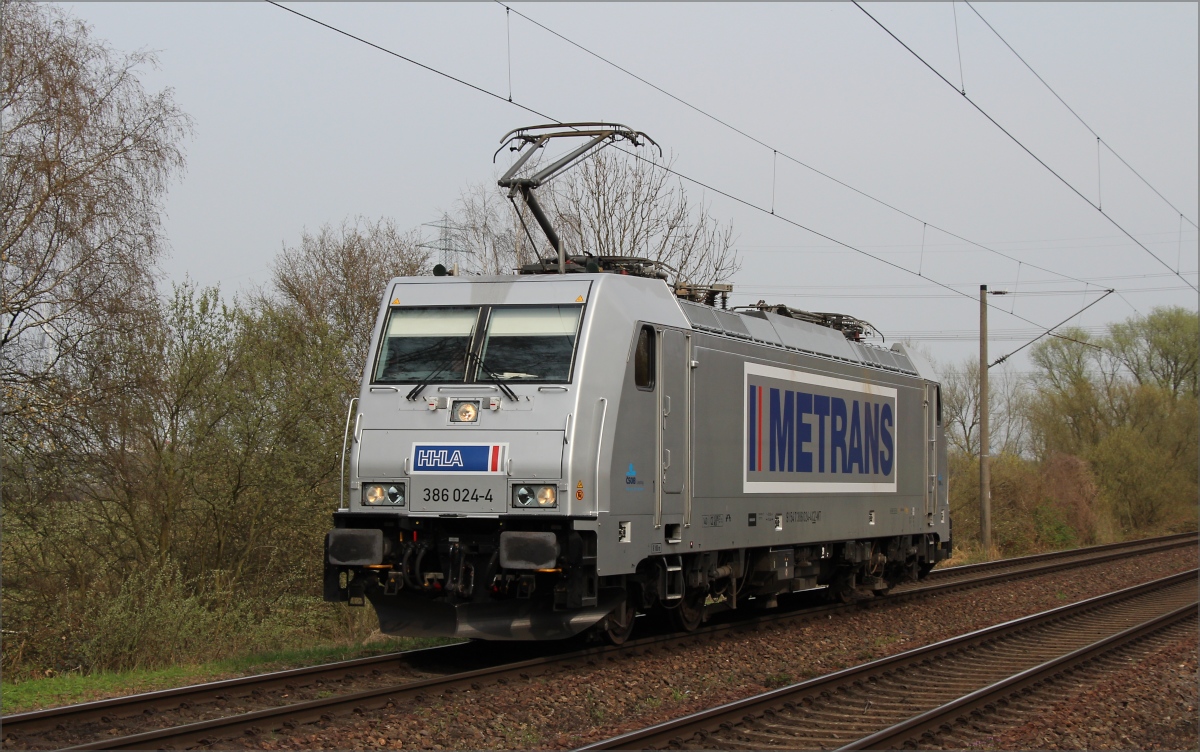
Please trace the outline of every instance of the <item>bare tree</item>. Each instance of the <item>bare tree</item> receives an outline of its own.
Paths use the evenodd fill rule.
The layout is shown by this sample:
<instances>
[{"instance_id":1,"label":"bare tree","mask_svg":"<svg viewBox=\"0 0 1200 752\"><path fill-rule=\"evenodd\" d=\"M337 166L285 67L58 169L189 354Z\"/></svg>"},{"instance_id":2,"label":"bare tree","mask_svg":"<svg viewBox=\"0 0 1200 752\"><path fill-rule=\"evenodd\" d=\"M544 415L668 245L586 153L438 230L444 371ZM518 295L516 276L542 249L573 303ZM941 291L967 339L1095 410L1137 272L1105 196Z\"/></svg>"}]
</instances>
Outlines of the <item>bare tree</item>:
<instances>
[{"instance_id":1,"label":"bare tree","mask_svg":"<svg viewBox=\"0 0 1200 752\"><path fill-rule=\"evenodd\" d=\"M669 164L645 158L630 158L618 153L601 150L539 190L539 195L570 255L635 256L656 260L676 271L676 281L692 284L708 284L729 279L740 267L731 226L717 221L703 204L696 204L668 171ZM503 273L553 251L519 199L514 205L503 190L487 185L472 186L462 193L455 219L461 244L469 251L471 271L478 273Z\"/></svg>"},{"instance_id":2,"label":"bare tree","mask_svg":"<svg viewBox=\"0 0 1200 752\"><path fill-rule=\"evenodd\" d=\"M94 334L130 325L131 317L153 303L154 267L165 245L161 233L161 201L171 178L185 166L180 142L190 131L192 120L176 106L170 88L153 94L145 91L137 77L138 68L156 63L154 56L144 50L123 56L90 35L89 27L53 6L4 0L0 4L0 20L3 26L3 74L0 78L0 262L0 374L6 416L47 399L38 389L65 359L83 356L76 351Z\"/></svg>"},{"instance_id":3,"label":"bare tree","mask_svg":"<svg viewBox=\"0 0 1200 752\"><path fill-rule=\"evenodd\" d=\"M304 231L297 246L283 248L273 265L273 284L285 301L297 307L311 320L323 320L346 337L349 347L347 352L348 364L351 369L360 369L365 360L384 284L392 277L417 275L428 271L429 251L421 246L419 234L414 231L404 233L398 230L393 220L385 218L373 221L357 217L341 221L340 226L323 225L315 234Z\"/></svg>"},{"instance_id":4,"label":"bare tree","mask_svg":"<svg viewBox=\"0 0 1200 752\"><path fill-rule=\"evenodd\" d=\"M465 270L472 273L493 275L510 273L520 265L531 262L538 256L537 247L531 243L531 234L525 231L526 226L533 232L539 232L526 206L519 200L515 203L509 200L505 191L500 190L494 182L471 185L460 194L458 212L453 220L455 240L458 246L468 252L464 262Z\"/></svg>"},{"instance_id":5,"label":"bare tree","mask_svg":"<svg viewBox=\"0 0 1200 752\"><path fill-rule=\"evenodd\" d=\"M677 271L676 281L702 285L727 280L739 267L731 225L723 225L709 214L707 207L693 204L681 182L673 181L668 164L648 159L629 159L612 152L600 151L567 174L553 194L553 206L559 218L561 234L573 253L618 256L638 256L661 262Z\"/></svg>"},{"instance_id":6,"label":"bare tree","mask_svg":"<svg viewBox=\"0 0 1200 752\"><path fill-rule=\"evenodd\" d=\"M968 359L941 369L941 384L943 408L943 420L951 447L964 455L978 455L980 410L979 397L979 363L977 359ZM1021 455L1029 448L1029 430L1025 410L1028 386L1023 380L998 369L990 377L989 421L990 447L993 453Z\"/></svg>"}]
</instances>

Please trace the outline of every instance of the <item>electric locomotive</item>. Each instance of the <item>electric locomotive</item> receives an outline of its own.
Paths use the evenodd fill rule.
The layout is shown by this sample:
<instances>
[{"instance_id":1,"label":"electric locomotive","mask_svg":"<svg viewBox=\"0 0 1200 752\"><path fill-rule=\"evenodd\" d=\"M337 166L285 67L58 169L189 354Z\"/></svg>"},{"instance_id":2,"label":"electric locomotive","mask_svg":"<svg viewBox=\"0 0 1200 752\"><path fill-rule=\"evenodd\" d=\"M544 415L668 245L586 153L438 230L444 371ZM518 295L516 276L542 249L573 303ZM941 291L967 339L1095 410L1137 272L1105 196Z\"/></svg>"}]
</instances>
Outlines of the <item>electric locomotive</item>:
<instances>
[{"instance_id":1,"label":"electric locomotive","mask_svg":"<svg viewBox=\"0 0 1200 752\"><path fill-rule=\"evenodd\" d=\"M522 267L518 275L408 277L386 283L360 391L347 416L348 487L325 543L325 599L375 607L384 634L498 639L561 639L589 630L619 644L629 637L637 613L664 609L681 629L692 630L716 610L772 605L780 594L820 587L841 600L885 592L900 581L920 578L951 550L940 389L930 365L899 343L886 350L860 341L869 324L852 317L766 305L727 310L728 286L682 284L648 259L566 255L540 209L534 212L559 256ZM537 179L514 178L527 153L503 180L534 209ZM593 125L592 148L635 132L597 124L573 124L572 136ZM534 150L546 143L548 131L522 130Z\"/></svg>"}]
</instances>

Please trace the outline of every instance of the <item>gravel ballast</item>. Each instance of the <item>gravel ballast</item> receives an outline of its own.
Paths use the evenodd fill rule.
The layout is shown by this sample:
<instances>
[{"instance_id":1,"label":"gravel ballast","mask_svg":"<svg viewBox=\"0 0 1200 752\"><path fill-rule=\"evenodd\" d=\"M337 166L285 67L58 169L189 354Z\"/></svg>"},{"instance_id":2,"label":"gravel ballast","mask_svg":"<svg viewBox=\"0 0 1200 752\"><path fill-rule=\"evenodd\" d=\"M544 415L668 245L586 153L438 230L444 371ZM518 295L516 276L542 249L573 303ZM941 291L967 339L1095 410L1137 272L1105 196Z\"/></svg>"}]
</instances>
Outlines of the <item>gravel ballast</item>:
<instances>
[{"instance_id":1,"label":"gravel ballast","mask_svg":"<svg viewBox=\"0 0 1200 752\"><path fill-rule=\"evenodd\" d=\"M1198 742L1198 638L1192 633L1118 672L1112 673L1084 692L1061 698L1037 718L996 735L979 746L988 749L1124 749L1157 750L1196 749Z\"/></svg>"},{"instance_id":2,"label":"gravel ballast","mask_svg":"<svg viewBox=\"0 0 1200 752\"><path fill-rule=\"evenodd\" d=\"M300 729L292 736L240 738L219 744L268 749L491 749L571 748L918 646L1196 567L1196 549L1187 548L939 595L922 600L817 619L769 626L758 632L737 632L671 650L646 650L636 657L605 660L552 674L399 704L397 708L355 716L346 716ZM1131 730L1105 703L1092 702L1093 710L1109 719L1108 747L1136 747L1115 734ZM1030 728L1011 748L1047 747ZM1195 708L1195 641L1190 652L1190 674ZM1095 748L1107 746L1097 739L1063 744ZM1186 747L1196 747L1194 721ZM1002 749L1011 745L996 739Z\"/></svg>"}]
</instances>

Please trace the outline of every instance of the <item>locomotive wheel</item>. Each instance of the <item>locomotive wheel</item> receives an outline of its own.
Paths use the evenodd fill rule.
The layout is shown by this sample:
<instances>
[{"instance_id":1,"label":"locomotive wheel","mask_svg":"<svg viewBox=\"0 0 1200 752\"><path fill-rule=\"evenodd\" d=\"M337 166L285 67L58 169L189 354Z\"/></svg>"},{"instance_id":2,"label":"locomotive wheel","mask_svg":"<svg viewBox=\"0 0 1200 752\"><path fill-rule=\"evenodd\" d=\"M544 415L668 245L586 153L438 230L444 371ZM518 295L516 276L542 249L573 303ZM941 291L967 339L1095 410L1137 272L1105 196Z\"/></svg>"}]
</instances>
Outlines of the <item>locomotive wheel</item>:
<instances>
[{"instance_id":1,"label":"locomotive wheel","mask_svg":"<svg viewBox=\"0 0 1200 752\"><path fill-rule=\"evenodd\" d=\"M613 645L623 645L629 638L633 631L636 614L636 610L628 598L606 618L606 627L604 631L604 638ZM624 623L618 624L618 618Z\"/></svg>"},{"instance_id":2,"label":"locomotive wheel","mask_svg":"<svg viewBox=\"0 0 1200 752\"><path fill-rule=\"evenodd\" d=\"M830 596L842 603L848 604L854 602L857 596L855 585L855 577L853 573L839 575L829 586Z\"/></svg>"},{"instance_id":3,"label":"locomotive wheel","mask_svg":"<svg viewBox=\"0 0 1200 752\"><path fill-rule=\"evenodd\" d=\"M672 624L678 629L687 632L695 631L703 621L706 592L699 589L688 589L681 600L680 604L670 610Z\"/></svg>"}]
</instances>

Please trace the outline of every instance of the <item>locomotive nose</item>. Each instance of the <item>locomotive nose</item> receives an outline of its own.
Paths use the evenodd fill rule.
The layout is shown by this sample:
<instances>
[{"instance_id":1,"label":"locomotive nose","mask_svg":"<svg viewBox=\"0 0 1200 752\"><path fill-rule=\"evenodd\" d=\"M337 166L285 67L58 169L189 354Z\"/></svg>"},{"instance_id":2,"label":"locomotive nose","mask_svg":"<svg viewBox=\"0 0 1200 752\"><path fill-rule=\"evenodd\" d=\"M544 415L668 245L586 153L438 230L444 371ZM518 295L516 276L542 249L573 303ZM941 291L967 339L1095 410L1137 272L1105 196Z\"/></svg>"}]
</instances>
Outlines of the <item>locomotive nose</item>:
<instances>
[{"instance_id":1,"label":"locomotive nose","mask_svg":"<svg viewBox=\"0 0 1200 752\"><path fill-rule=\"evenodd\" d=\"M357 475L361 480L361 488L351 500L355 508L392 509L408 514L451 514L461 516L568 512L564 499L563 470L565 444L561 419L554 420L560 430L508 430L499 422L509 416L512 423L530 423L544 417L537 410L485 412L487 421L477 412L461 408L460 415L478 419L484 424L466 423L448 430L389 429L363 429L357 452Z\"/></svg>"}]
</instances>

